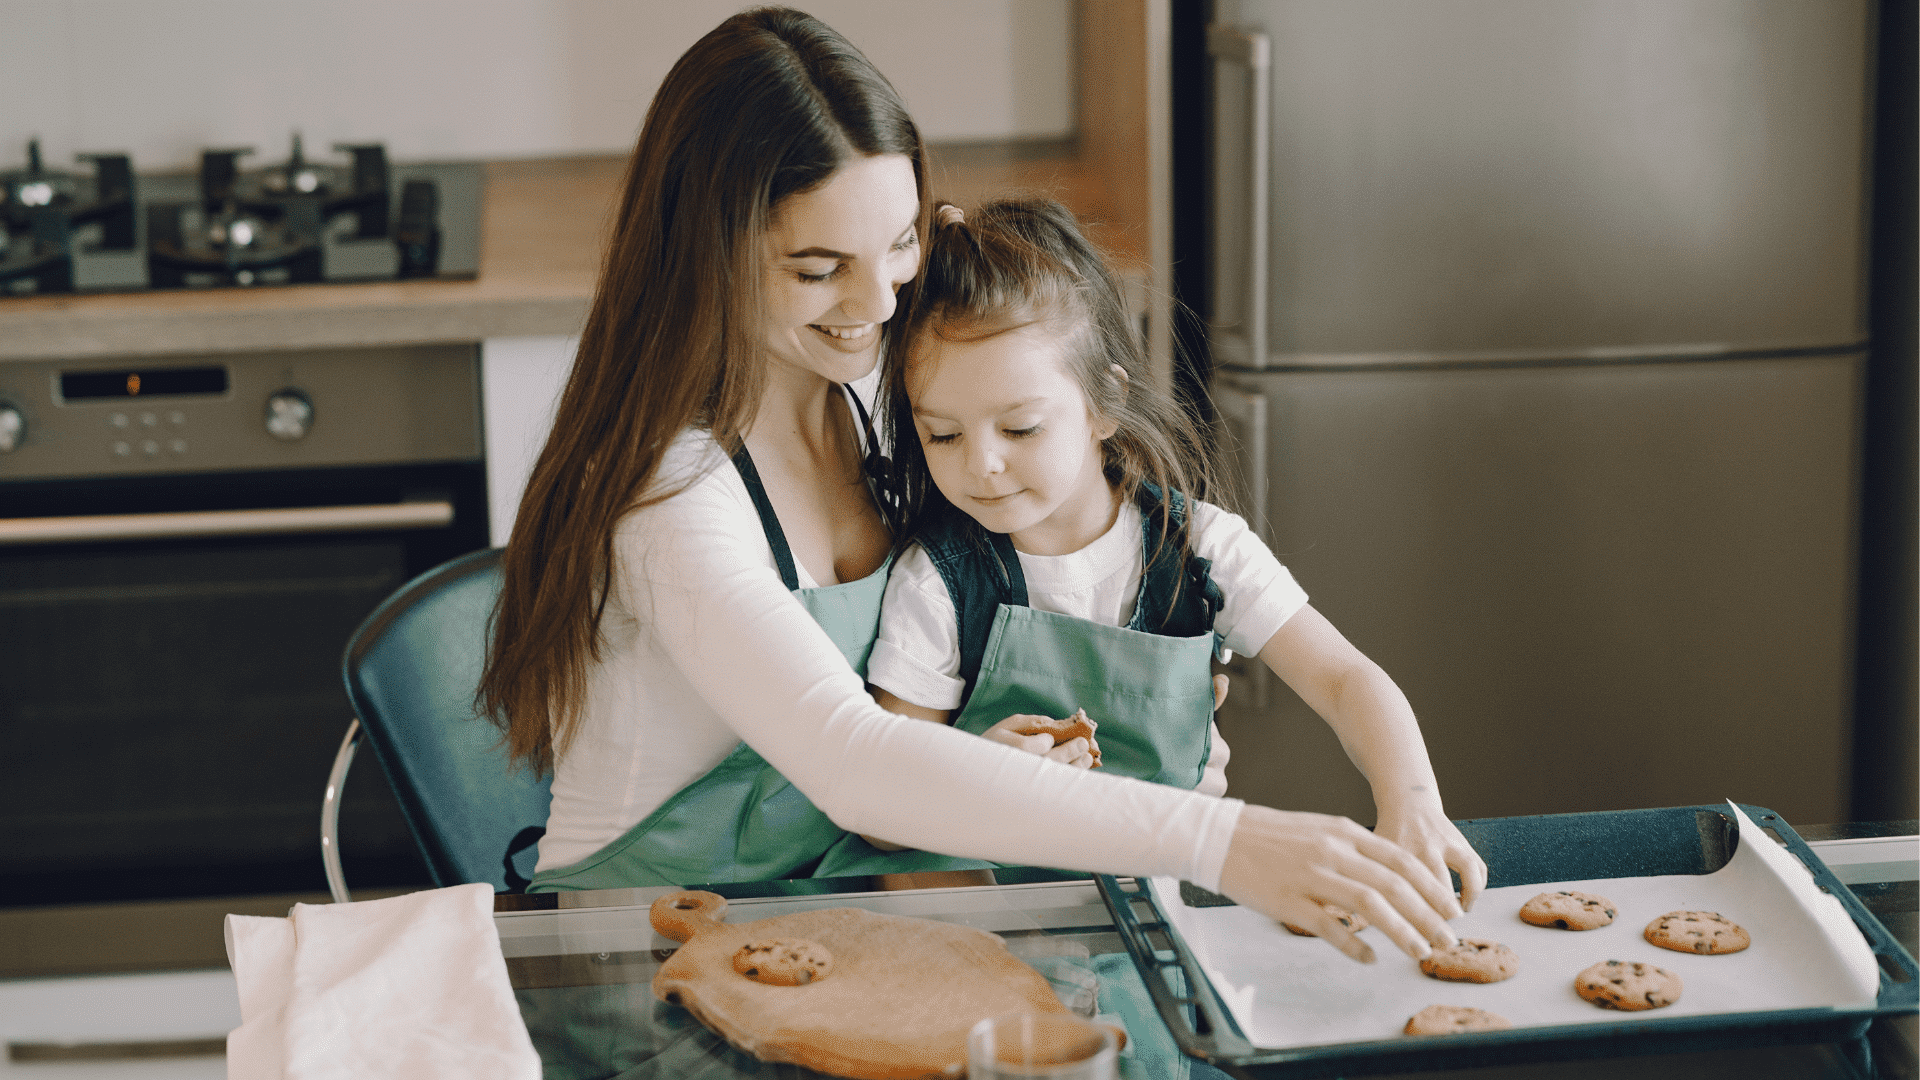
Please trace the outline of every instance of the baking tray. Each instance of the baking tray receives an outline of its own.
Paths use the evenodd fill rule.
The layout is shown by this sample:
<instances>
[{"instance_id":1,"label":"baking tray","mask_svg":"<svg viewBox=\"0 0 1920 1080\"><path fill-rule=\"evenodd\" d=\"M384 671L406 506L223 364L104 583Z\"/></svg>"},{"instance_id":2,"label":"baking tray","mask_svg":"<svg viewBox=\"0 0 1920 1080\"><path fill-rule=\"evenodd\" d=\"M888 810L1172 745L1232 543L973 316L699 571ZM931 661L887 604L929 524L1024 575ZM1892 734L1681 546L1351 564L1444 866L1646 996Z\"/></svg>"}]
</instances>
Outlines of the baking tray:
<instances>
[{"instance_id":1,"label":"baking tray","mask_svg":"<svg viewBox=\"0 0 1920 1080\"><path fill-rule=\"evenodd\" d=\"M1261 1049L1248 1042L1184 942L1158 909L1144 880L1096 878L1119 935L1141 974L1156 1009L1183 1051L1239 1077L1308 1078L1422 1071L1581 1058L1687 1053L1729 1048L1802 1043L1842 1043L1862 1077L1870 1075L1863 1036L1876 1015L1912 1013L1920 1006L1920 968L1886 929L1828 869L1780 816L1762 807L1739 804L1741 811L1805 865L1822 891L1837 897L1875 954L1881 970L1877 1005L1871 1010L1796 1009L1527 1028L1415 1040L1382 1040L1282 1049ZM1575 880L1713 873L1727 863L1738 844L1737 825L1719 805L1459 821L1456 825L1489 865L1489 888Z\"/></svg>"}]
</instances>

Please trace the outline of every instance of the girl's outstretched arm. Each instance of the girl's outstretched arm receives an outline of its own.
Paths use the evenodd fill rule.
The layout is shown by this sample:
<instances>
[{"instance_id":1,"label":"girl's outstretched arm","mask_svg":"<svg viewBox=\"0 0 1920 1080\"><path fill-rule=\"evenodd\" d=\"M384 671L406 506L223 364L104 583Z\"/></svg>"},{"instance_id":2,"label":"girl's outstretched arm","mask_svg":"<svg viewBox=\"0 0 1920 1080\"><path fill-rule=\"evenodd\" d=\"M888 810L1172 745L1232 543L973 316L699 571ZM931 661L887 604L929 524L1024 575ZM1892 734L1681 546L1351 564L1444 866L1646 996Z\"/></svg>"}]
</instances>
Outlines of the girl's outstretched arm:
<instances>
[{"instance_id":1,"label":"girl's outstretched arm","mask_svg":"<svg viewBox=\"0 0 1920 1080\"><path fill-rule=\"evenodd\" d=\"M1433 771L1415 715L1403 693L1385 672L1344 638L1330 622L1309 605L1292 615L1259 652L1261 659L1331 726L1351 760L1370 783L1378 815L1376 834L1400 844L1443 883L1449 866L1461 876L1461 906L1470 909L1487 882L1486 865L1445 814Z\"/></svg>"}]
</instances>

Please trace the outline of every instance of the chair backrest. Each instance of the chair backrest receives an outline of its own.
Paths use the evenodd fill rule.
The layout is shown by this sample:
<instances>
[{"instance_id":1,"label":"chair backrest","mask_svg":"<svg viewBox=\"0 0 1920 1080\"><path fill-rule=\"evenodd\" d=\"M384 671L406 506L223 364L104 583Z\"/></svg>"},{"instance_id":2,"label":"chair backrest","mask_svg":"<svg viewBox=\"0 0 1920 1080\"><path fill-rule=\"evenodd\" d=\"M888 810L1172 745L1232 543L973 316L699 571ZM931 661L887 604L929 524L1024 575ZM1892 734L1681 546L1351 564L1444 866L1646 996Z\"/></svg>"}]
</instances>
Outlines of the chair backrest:
<instances>
[{"instance_id":1,"label":"chair backrest","mask_svg":"<svg viewBox=\"0 0 1920 1080\"><path fill-rule=\"evenodd\" d=\"M369 615L347 644L343 662L347 692L438 886L488 881L498 891L524 888L526 881L513 871L512 853L531 839L526 831L545 826L550 802L549 779L510 767L497 728L475 714L474 698L486 652L488 625L500 584L499 548L458 557L407 583Z\"/></svg>"}]
</instances>

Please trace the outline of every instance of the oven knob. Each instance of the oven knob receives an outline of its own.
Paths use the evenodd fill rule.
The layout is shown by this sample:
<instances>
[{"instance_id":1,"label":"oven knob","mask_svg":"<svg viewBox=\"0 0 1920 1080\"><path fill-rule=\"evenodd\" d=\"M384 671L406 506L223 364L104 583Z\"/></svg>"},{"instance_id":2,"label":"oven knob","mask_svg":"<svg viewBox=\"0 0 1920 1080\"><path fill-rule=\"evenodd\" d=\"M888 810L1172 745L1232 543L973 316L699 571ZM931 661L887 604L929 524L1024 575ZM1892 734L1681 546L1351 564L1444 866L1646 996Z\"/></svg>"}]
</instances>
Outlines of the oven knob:
<instances>
[{"instance_id":1,"label":"oven knob","mask_svg":"<svg viewBox=\"0 0 1920 1080\"><path fill-rule=\"evenodd\" d=\"M24 440L26 432L26 423L23 413L16 407L10 404L0 403L0 453L10 452L19 447Z\"/></svg>"},{"instance_id":2,"label":"oven knob","mask_svg":"<svg viewBox=\"0 0 1920 1080\"><path fill-rule=\"evenodd\" d=\"M306 437L311 427L314 416L313 405L300 390L286 389L271 395L266 402L265 423L267 431L276 438L285 441L296 441Z\"/></svg>"}]
</instances>

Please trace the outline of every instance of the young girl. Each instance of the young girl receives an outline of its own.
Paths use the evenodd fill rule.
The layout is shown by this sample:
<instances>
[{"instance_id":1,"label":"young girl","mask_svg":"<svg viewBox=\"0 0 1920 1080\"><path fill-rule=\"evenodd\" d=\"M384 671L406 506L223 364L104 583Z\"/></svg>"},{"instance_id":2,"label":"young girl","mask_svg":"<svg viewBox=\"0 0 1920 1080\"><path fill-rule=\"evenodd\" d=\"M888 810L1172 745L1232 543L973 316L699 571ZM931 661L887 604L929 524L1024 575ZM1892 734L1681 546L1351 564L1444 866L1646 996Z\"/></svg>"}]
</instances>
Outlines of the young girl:
<instances>
[{"instance_id":1,"label":"young girl","mask_svg":"<svg viewBox=\"0 0 1920 1080\"><path fill-rule=\"evenodd\" d=\"M1484 865L1445 816L1414 714L1396 685L1313 609L1295 580L1239 518L1202 499L1209 489L1208 446L1184 410L1150 378L1115 280L1065 208L1045 199L990 203L968 219L950 205L938 212L918 305L909 322L906 361L893 370L888 393L907 506L901 539L913 542L892 570L867 677L883 707L985 734L1010 713L1064 716L1082 708L1097 722L1101 770L1184 788L1199 786L1214 743L1211 658L1224 648L1257 654L1329 723L1374 789L1380 834L1422 854L1442 882L1449 866L1460 873L1468 904L1486 878ZM931 870L938 861L907 852L891 858L896 869Z\"/></svg>"}]
</instances>

